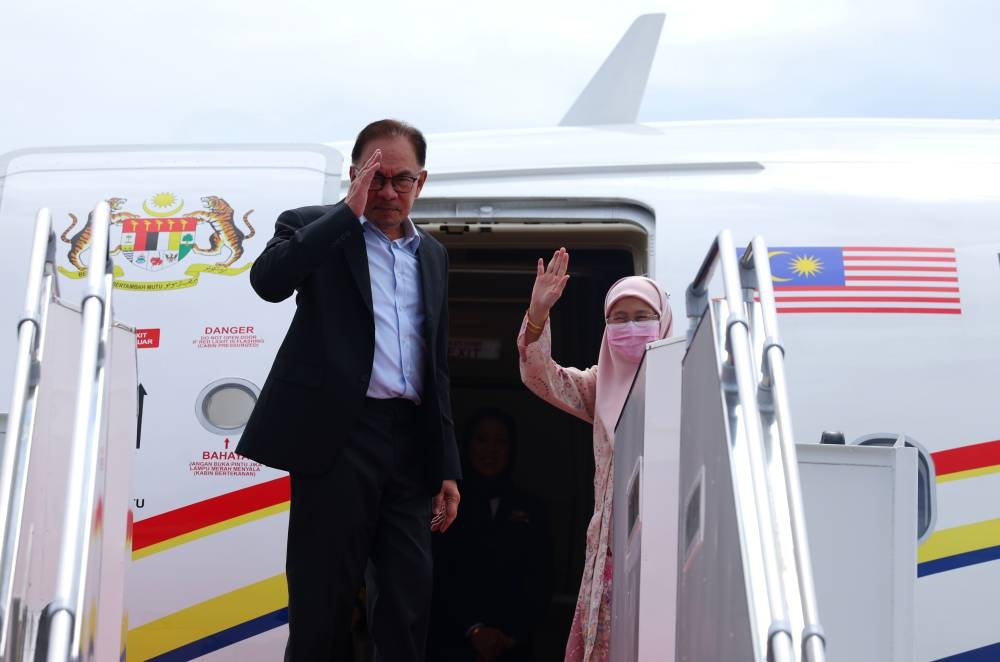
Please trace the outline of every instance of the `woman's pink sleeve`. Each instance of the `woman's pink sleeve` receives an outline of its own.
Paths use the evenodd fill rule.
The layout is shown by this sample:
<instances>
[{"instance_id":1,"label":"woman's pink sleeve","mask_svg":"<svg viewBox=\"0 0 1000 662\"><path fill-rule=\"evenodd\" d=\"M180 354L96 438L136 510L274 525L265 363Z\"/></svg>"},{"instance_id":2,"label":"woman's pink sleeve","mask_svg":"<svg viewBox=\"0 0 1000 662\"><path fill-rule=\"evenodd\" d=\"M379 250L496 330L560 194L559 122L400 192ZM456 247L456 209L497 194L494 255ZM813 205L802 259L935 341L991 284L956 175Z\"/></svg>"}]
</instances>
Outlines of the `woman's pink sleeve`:
<instances>
[{"instance_id":1,"label":"woman's pink sleeve","mask_svg":"<svg viewBox=\"0 0 1000 662\"><path fill-rule=\"evenodd\" d=\"M541 336L531 344L526 343L525 335L527 318L524 318L517 339L520 362L520 372L523 383L533 392L547 402L590 423L593 423L596 388L596 365L584 371L574 368L565 368L557 364L551 357L551 340L550 323L546 319Z\"/></svg>"}]
</instances>

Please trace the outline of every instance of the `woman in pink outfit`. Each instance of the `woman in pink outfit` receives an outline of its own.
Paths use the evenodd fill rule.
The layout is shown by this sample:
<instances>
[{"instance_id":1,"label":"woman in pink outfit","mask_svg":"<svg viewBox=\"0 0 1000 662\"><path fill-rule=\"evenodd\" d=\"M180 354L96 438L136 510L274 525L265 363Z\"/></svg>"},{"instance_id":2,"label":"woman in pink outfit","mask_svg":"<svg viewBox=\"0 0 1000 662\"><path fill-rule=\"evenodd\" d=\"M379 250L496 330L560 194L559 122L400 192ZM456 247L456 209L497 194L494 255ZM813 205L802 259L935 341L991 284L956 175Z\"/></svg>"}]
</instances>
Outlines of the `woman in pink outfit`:
<instances>
[{"instance_id":1,"label":"woman in pink outfit","mask_svg":"<svg viewBox=\"0 0 1000 662\"><path fill-rule=\"evenodd\" d=\"M593 424L595 510L587 530L585 563L581 585L565 655L566 662L603 662L608 660L611 622L611 559L612 467L615 426L647 343L668 336L672 318L666 294L654 280L638 276L623 278L610 287L605 300L606 327L597 364L585 370L561 367L552 360L549 312L560 297L569 278L567 273L569 254L561 247L546 266L540 258L530 304L517 339L522 380L529 389L550 404Z\"/></svg>"}]
</instances>

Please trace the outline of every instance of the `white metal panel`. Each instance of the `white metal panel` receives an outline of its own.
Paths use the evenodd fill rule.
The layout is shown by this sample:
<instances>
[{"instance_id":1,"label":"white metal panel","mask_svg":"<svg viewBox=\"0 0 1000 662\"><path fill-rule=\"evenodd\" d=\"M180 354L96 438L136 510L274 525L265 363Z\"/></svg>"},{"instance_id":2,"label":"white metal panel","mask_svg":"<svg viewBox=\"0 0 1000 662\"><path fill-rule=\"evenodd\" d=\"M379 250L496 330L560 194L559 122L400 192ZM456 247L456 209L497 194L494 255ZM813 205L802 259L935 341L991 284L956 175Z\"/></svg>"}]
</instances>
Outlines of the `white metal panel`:
<instances>
[{"instance_id":1,"label":"white metal panel","mask_svg":"<svg viewBox=\"0 0 1000 662\"><path fill-rule=\"evenodd\" d=\"M730 449L729 428L719 372L714 315L711 311L704 316L684 358L679 483L680 494L679 513L676 648L676 662L697 662L703 660L764 660L768 622L766 595L751 588L763 575L759 539L753 536L755 522L741 523L737 511L739 499L749 499L734 476L735 471L745 470L745 460L733 457L741 449Z\"/></svg>"},{"instance_id":2,"label":"white metal panel","mask_svg":"<svg viewBox=\"0 0 1000 662\"><path fill-rule=\"evenodd\" d=\"M619 420L615 437L613 540L614 583L613 592L612 659L669 662L675 649L677 574L677 518L679 499L678 473L679 468L681 395L681 362L685 349L684 337L676 337L654 343L649 346Z\"/></svg>"},{"instance_id":3,"label":"white metal panel","mask_svg":"<svg viewBox=\"0 0 1000 662\"><path fill-rule=\"evenodd\" d=\"M107 377L109 381L107 449L104 492L104 533L102 537L101 566L95 659L99 660L120 658L125 645L123 638L128 617L126 609L126 571L130 562L131 543L129 539L132 516L132 463L137 415L137 377L135 332L131 329L115 325L110 332L110 358Z\"/></svg>"},{"instance_id":4,"label":"white metal panel","mask_svg":"<svg viewBox=\"0 0 1000 662\"><path fill-rule=\"evenodd\" d=\"M643 526L643 543L641 553L643 586L647 589L640 594L641 607L639 617L639 660L643 662L666 661L671 659L676 646L677 544L678 514L681 495L678 481L681 413L681 363L685 349L683 338L673 338L652 344L647 352L647 360L652 371L647 377L647 398L651 400L645 427L643 461L644 479L641 506L649 516Z\"/></svg>"},{"instance_id":5,"label":"white metal panel","mask_svg":"<svg viewBox=\"0 0 1000 662\"><path fill-rule=\"evenodd\" d=\"M916 563L916 449L804 444L797 447L821 623L826 633L828 659L832 662L909 662L915 659L914 647Z\"/></svg>"}]
</instances>

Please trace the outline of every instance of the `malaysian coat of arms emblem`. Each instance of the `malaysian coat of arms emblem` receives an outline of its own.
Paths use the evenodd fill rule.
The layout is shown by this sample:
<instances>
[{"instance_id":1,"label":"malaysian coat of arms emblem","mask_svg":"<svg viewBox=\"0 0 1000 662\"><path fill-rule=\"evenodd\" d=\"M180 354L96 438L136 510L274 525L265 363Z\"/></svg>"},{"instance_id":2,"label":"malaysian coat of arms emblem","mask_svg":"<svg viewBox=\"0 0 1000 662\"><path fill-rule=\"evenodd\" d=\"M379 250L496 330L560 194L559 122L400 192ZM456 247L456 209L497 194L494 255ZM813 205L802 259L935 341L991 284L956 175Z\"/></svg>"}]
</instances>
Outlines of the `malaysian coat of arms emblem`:
<instances>
[{"instance_id":1,"label":"malaysian coat of arms emblem","mask_svg":"<svg viewBox=\"0 0 1000 662\"><path fill-rule=\"evenodd\" d=\"M112 238L119 228L117 243L112 239L111 256L122 256L130 265L143 271L173 277L178 270L174 268L188 258L188 267L178 274L184 277L164 280L127 280L121 264L115 264L115 288L146 291L170 290L196 286L202 273L227 276L239 275L248 269L252 263L234 266L244 255L244 242L255 236L255 230L249 221L253 208L241 215L246 232L237 225L235 211L226 200L218 196L203 196L201 209L184 211L184 202L171 193L160 193L141 203L143 214L123 210L128 199L118 197L107 199L111 212ZM66 258L75 271L60 266L58 271L68 278L82 278L88 270L82 256L89 250L91 235L90 219L75 234L69 235L78 225L77 215L70 213L71 223L61 235L62 240L70 245ZM198 231L208 227L207 246L199 243ZM199 262L189 259L192 255L218 258L212 262Z\"/></svg>"}]
</instances>

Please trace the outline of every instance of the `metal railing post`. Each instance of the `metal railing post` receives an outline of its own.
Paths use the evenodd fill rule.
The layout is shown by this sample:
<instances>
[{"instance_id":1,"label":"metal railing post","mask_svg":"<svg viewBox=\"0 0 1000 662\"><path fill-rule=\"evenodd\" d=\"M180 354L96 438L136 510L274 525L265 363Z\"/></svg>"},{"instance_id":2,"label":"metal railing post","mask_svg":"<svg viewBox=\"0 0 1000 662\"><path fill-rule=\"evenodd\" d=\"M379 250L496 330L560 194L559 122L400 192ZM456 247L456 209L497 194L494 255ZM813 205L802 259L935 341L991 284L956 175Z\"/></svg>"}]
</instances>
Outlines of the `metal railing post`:
<instances>
[{"instance_id":1,"label":"metal railing post","mask_svg":"<svg viewBox=\"0 0 1000 662\"><path fill-rule=\"evenodd\" d=\"M770 267L769 254L763 238L758 236L753 239L741 261L741 267L753 269L760 302L760 309L764 338L761 361L762 373L761 389L770 390L778 436L778 443L783 463L788 512L803 618L803 630L801 635L803 659L812 662L823 662L825 658L825 634L820 624L798 467L797 455L791 421L784 365L784 349L778 332L777 309Z\"/></svg>"},{"instance_id":2,"label":"metal railing post","mask_svg":"<svg viewBox=\"0 0 1000 662\"><path fill-rule=\"evenodd\" d=\"M709 282L718 266L722 276L723 295L715 308L727 318L718 320L717 337L727 355L721 374L731 423L739 432L731 431L731 444L745 440L742 475L749 474L747 497L752 494L754 503L740 516L749 530L756 568L761 571L770 618L766 639L766 659L775 661L801 659L811 662L825 662L825 638L819 618L790 413L784 366L784 351L778 333L777 312L767 247L762 237L756 237L740 259L728 230L720 231L686 292L689 344L709 305ZM801 625L801 650L796 652L791 620ZM763 595L759 595L758 618L764 617ZM759 304L753 300L756 290Z\"/></svg>"},{"instance_id":3,"label":"metal railing post","mask_svg":"<svg viewBox=\"0 0 1000 662\"><path fill-rule=\"evenodd\" d=\"M760 541L770 616L767 635L768 659L777 662L795 659L794 649L785 596L781 580L781 565L764 455L764 446L756 394L756 382L751 351L749 320L745 315L735 246L729 230L723 230L719 235L717 242L725 296L730 316L726 324L729 359L734 369L746 440Z\"/></svg>"},{"instance_id":4,"label":"metal railing post","mask_svg":"<svg viewBox=\"0 0 1000 662\"><path fill-rule=\"evenodd\" d=\"M7 431L0 456L0 502L0 530L2 534L0 545L0 660L7 660L13 635L12 626L17 620L13 611L15 577L24 509L40 373L40 352L47 306L53 292L55 236L52 230L51 215L47 207L37 211L28 267L24 310L17 326L17 353Z\"/></svg>"},{"instance_id":5,"label":"metal railing post","mask_svg":"<svg viewBox=\"0 0 1000 662\"><path fill-rule=\"evenodd\" d=\"M72 440L64 522L54 598L47 607L43 630L39 634L40 647L46 645L45 656L46 662L64 662L78 659L81 647L81 626L85 611L86 584L90 565L91 540L101 523L97 520L96 503L99 451L104 424L104 410L106 384L105 373L108 356L106 349L110 320L110 298L112 275L108 267L109 205L102 200L92 212L93 230L87 288L82 301L82 331L80 365Z\"/></svg>"}]
</instances>

